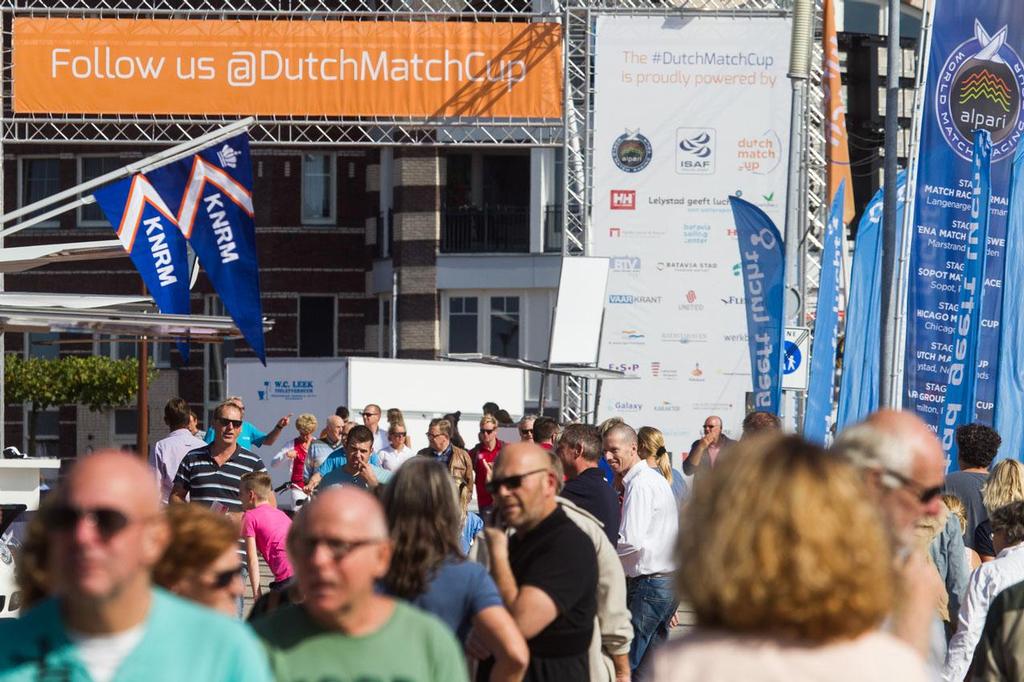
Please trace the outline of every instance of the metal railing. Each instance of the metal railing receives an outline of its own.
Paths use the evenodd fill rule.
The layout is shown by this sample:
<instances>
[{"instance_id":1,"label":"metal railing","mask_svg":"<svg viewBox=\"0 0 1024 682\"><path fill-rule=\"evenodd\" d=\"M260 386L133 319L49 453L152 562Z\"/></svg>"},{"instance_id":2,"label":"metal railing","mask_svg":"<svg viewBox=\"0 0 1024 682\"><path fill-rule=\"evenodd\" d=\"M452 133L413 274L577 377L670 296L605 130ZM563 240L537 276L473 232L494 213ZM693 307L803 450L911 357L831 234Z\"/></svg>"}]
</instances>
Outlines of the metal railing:
<instances>
[{"instance_id":1,"label":"metal railing","mask_svg":"<svg viewBox=\"0 0 1024 682\"><path fill-rule=\"evenodd\" d=\"M443 208L440 253L528 253L530 249L529 206L485 205L481 207Z\"/></svg>"}]
</instances>

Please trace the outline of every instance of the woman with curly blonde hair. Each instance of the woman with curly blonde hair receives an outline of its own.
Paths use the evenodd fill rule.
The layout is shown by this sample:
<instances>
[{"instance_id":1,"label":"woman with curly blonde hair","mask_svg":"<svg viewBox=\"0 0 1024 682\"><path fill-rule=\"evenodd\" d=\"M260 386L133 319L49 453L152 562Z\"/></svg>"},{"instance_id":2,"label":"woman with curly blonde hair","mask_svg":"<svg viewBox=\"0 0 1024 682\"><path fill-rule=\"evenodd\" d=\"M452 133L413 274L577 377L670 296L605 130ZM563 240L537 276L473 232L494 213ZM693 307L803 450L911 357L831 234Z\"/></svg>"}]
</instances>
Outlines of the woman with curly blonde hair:
<instances>
[{"instance_id":1,"label":"woman with curly blonde hair","mask_svg":"<svg viewBox=\"0 0 1024 682\"><path fill-rule=\"evenodd\" d=\"M797 437L768 436L739 442L695 490L690 504L684 509L678 540L678 588L697 615L696 631L664 647L655 661L655 681L740 680L747 682L796 682L826 680L833 682L915 681L926 679L922 661L911 647L878 629L894 605L895 579L888 536L851 466Z\"/></svg>"},{"instance_id":2,"label":"woman with curly blonde hair","mask_svg":"<svg viewBox=\"0 0 1024 682\"><path fill-rule=\"evenodd\" d=\"M995 466L981 489L982 502L989 517L995 510L1016 501L1024 501L1024 464L1016 460L1008 459L1002 461ZM981 564L994 560L996 555L992 539L992 526L987 518L975 528L974 541L975 549L980 558Z\"/></svg>"},{"instance_id":3,"label":"woman with curly blonde hair","mask_svg":"<svg viewBox=\"0 0 1024 682\"><path fill-rule=\"evenodd\" d=\"M305 464L309 449L316 437L315 435L318 424L315 414L303 413L296 418L295 425L298 435L289 446L282 448L272 459L272 467L283 461L291 461L291 466L290 482L300 488L306 485L305 474Z\"/></svg>"}]
</instances>

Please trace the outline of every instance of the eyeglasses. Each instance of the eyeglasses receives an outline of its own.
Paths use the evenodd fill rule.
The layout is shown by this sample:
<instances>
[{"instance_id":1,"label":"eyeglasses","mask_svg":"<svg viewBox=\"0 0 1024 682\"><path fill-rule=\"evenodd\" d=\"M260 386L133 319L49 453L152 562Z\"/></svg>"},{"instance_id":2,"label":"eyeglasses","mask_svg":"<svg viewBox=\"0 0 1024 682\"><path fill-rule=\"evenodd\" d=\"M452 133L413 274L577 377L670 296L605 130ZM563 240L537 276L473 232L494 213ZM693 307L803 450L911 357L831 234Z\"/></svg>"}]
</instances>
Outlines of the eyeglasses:
<instances>
[{"instance_id":1,"label":"eyeglasses","mask_svg":"<svg viewBox=\"0 0 1024 682\"><path fill-rule=\"evenodd\" d=\"M380 413L366 412L364 412L360 415L365 418L366 418L374 416L379 416Z\"/></svg>"},{"instance_id":2,"label":"eyeglasses","mask_svg":"<svg viewBox=\"0 0 1024 682\"><path fill-rule=\"evenodd\" d=\"M239 566L234 568L219 572L215 574L211 583L211 587L218 589L224 589L231 585L235 578L241 575L242 567Z\"/></svg>"},{"instance_id":3,"label":"eyeglasses","mask_svg":"<svg viewBox=\"0 0 1024 682\"><path fill-rule=\"evenodd\" d=\"M496 478L486 483L486 488L492 495L497 493L503 486L510 490L515 490L521 487L525 477L538 473L549 472L550 470L546 468L531 471L523 474L510 476L502 478Z\"/></svg>"},{"instance_id":4,"label":"eyeglasses","mask_svg":"<svg viewBox=\"0 0 1024 682\"><path fill-rule=\"evenodd\" d=\"M908 489L917 496L921 504L927 504L942 494L943 486L941 485L928 488L925 488L915 481L891 469L885 469L885 472L898 480L903 487Z\"/></svg>"},{"instance_id":5,"label":"eyeglasses","mask_svg":"<svg viewBox=\"0 0 1024 682\"><path fill-rule=\"evenodd\" d=\"M104 539L109 539L121 531L129 525L130 521L127 515L117 509L101 507L90 509L83 509L67 505L61 505L51 508L45 515L46 525L53 530L61 532L69 532L74 530L83 518L88 518Z\"/></svg>"},{"instance_id":6,"label":"eyeglasses","mask_svg":"<svg viewBox=\"0 0 1024 682\"><path fill-rule=\"evenodd\" d=\"M433 434L428 432L426 435L429 439L436 439L441 437L445 435L441 433L439 433Z\"/></svg>"},{"instance_id":7,"label":"eyeglasses","mask_svg":"<svg viewBox=\"0 0 1024 682\"><path fill-rule=\"evenodd\" d=\"M243 421L239 420L223 418L218 418L218 422L220 426L225 428L232 425L235 429L239 429L243 426Z\"/></svg>"},{"instance_id":8,"label":"eyeglasses","mask_svg":"<svg viewBox=\"0 0 1024 682\"><path fill-rule=\"evenodd\" d=\"M297 548L302 556L309 557L313 555L320 544L325 544L334 561L340 561L359 548L384 542L380 539L369 539L348 541L334 538L302 536L298 541Z\"/></svg>"},{"instance_id":9,"label":"eyeglasses","mask_svg":"<svg viewBox=\"0 0 1024 682\"><path fill-rule=\"evenodd\" d=\"M495 433L496 429L491 428L493 429L480 429L480 433L488 435Z\"/></svg>"}]
</instances>

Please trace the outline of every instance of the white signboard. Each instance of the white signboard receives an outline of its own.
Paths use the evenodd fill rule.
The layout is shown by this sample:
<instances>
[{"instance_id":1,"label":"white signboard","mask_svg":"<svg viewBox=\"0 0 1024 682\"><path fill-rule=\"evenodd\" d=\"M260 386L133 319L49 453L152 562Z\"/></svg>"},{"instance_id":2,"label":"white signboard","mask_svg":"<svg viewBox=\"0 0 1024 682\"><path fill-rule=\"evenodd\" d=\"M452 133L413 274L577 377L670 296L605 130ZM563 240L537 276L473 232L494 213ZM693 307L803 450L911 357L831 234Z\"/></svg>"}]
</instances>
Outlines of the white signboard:
<instances>
[{"instance_id":1,"label":"white signboard","mask_svg":"<svg viewBox=\"0 0 1024 682\"><path fill-rule=\"evenodd\" d=\"M764 210L782 226L786 191L790 88L787 78L790 20L765 17L605 17L597 18L593 184L593 255L610 257L610 275L599 364L640 377L639 381L605 382L600 416L619 415L635 426L652 425L664 431L671 451L687 451L707 415L721 416L727 433L738 435L750 382L749 354L739 252L728 195L740 195Z\"/></svg>"},{"instance_id":2,"label":"white signboard","mask_svg":"<svg viewBox=\"0 0 1024 682\"><path fill-rule=\"evenodd\" d=\"M785 330L783 372L783 381L782 386L784 390L790 390L807 391L808 382L810 357L810 329L802 327L787 327Z\"/></svg>"},{"instance_id":3,"label":"white signboard","mask_svg":"<svg viewBox=\"0 0 1024 682\"><path fill-rule=\"evenodd\" d=\"M570 257L562 259L562 264L548 361L553 365L566 364L594 365L598 358L600 334L607 289L609 258Z\"/></svg>"}]
</instances>

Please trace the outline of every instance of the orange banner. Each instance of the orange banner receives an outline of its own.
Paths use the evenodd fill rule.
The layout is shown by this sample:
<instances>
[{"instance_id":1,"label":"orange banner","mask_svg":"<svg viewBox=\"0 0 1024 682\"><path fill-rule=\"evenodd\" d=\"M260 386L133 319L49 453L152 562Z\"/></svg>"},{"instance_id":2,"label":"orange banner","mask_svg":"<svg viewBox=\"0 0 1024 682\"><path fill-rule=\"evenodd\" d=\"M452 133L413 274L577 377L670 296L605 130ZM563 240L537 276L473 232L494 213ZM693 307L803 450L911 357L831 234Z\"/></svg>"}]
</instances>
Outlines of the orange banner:
<instances>
[{"instance_id":1,"label":"orange banner","mask_svg":"<svg viewBox=\"0 0 1024 682\"><path fill-rule=\"evenodd\" d=\"M856 209L854 201L853 182L850 161L848 137L845 116L845 108L842 100L841 79L833 0L825 0L823 9L824 17L824 29L823 34L825 107L829 122L825 127L829 145L826 150L828 157L828 182L829 190L827 200L830 204L842 181L846 180L845 189L844 224L848 225L854 218Z\"/></svg>"},{"instance_id":2,"label":"orange banner","mask_svg":"<svg viewBox=\"0 0 1024 682\"><path fill-rule=\"evenodd\" d=\"M527 23L324 21L137 20L14 18L14 108L16 113L296 115L561 119L562 113L562 28L555 23Z\"/></svg>"}]
</instances>

